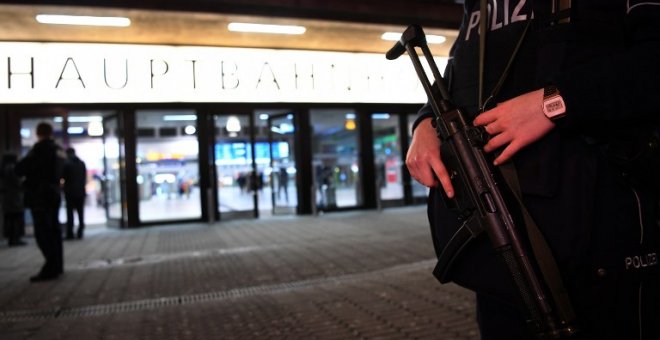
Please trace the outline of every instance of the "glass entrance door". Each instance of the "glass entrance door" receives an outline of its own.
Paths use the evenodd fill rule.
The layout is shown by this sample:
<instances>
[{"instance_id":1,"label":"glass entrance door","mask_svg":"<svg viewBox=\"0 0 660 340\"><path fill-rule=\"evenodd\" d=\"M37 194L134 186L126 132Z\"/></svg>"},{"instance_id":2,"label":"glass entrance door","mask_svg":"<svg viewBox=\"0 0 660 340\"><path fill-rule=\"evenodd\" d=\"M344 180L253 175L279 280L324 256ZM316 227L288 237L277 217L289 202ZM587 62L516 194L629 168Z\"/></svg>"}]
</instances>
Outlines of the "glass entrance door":
<instances>
[{"instance_id":1,"label":"glass entrance door","mask_svg":"<svg viewBox=\"0 0 660 340\"><path fill-rule=\"evenodd\" d=\"M373 147L376 173L375 180L376 178L377 197L380 203L388 205L397 201L402 205L404 198L403 175L403 161L401 149L401 131L399 115L387 113L372 113Z\"/></svg>"},{"instance_id":2,"label":"glass entrance door","mask_svg":"<svg viewBox=\"0 0 660 340\"><path fill-rule=\"evenodd\" d=\"M127 211L125 186L124 147L123 137L119 128L119 116L115 114L103 118L103 130L104 168L103 175L95 178L99 183L101 189L103 204L105 207L108 226L122 227L126 226Z\"/></svg>"},{"instance_id":3,"label":"glass entrance door","mask_svg":"<svg viewBox=\"0 0 660 340\"><path fill-rule=\"evenodd\" d=\"M232 114L214 114L214 136L213 159L215 166L215 171L217 194L217 207L221 220L239 217L256 217L259 192L263 190L264 184L263 173L256 171L254 143L254 137L251 133L253 124L249 114Z\"/></svg>"},{"instance_id":4,"label":"glass entrance door","mask_svg":"<svg viewBox=\"0 0 660 340\"><path fill-rule=\"evenodd\" d=\"M113 116L116 122L117 112L109 110L72 110L62 109L52 110L46 109L41 112L37 111L38 116L29 116L20 119L21 150L23 156L36 141L35 131L34 130L38 123L45 122L53 126L55 142L64 149L71 148L77 157L85 164L87 172L85 187L86 197L84 202L83 219L86 229L104 227L107 223L106 194L103 190L105 184L105 171L103 132L103 116ZM59 218L62 223L67 222L66 197L63 196L62 205L59 212ZM80 222L76 213L72 224L77 226ZM116 127L111 130L116 131Z\"/></svg>"},{"instance_id":5,"label":"glass entrance door","mask_svg":"<svg viewBox=\"0 0 660 340\"><path fill-rule=\"evenodd\" d=\"M313 129L312 144L316 205L317 209L323 211L330 211L345 208L360 207L363 203L363 197L359 164L359 127L356 112L352 109L324 109L310 109L310 122Z\"/></svg>"},{"instance_id":6,"label":"glass entrance door","mask_svg":"<svg viewBox=\"0 0 660 340\"><path fill-rule=\"evenodd\" d=\"M272 202L272 214L294 214L297 206L296 168L295 153L293 149L294 145L294 137L295 131L294 118L292 113L276 114L268 117L268 137L270 152L270 182Z\"/></svg>"},{"instance_id":7,"label":"glass entrance door","mask_svg":"<svg viewBox=\"0 0 660 340\"><path fill-rule=\"evenodd\" d=\"M139 218L141 222L154 223L166 221L191 220L200 219L202 215L201 204L201 191L199 187L199 144L197 136L197 112L192 109L149 109L151 110L136 110L136 126L137 130L136 149L137 184L139 201Z\"/></svg>"}]
</instances>

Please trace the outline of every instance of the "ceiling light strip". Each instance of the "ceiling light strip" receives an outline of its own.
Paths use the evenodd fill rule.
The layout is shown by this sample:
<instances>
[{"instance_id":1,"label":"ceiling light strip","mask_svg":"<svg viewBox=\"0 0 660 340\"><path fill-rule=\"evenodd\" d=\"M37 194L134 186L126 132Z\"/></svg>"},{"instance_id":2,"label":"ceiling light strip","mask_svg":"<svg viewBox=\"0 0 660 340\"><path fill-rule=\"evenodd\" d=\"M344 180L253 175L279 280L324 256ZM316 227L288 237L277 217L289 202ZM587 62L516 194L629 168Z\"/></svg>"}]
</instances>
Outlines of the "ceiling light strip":
<instances>
[{"instance_id":1,"label":"ceiling light strip","mask_svg":"<svg viewBox=\"0 0 660 340\"><path fill-rule=\"evenodd\" d=\"M91 26L100 26L123 27L128 27L131 23L130 19L125 17L111 17L89 16L62 15L44 14L39 14L35 17L38 22L44 24L76 25Z\"/></svg>"},{"instance_id":2,"label":"ceiling light strip","mask_svg":"<svg viewBox=\"0 0 660 340\"><path fill-rule=\"evenodd\" d=\"M426 35L426 39L427 43L432 44L441 44L445 42L446 41L446 37L445 36L437 35ZM402 33L392 32L386 32L382 34L381 39L389 41L399 41L401 37Z\"/></svg>"},{"instance_id":3,"label":"ceiling light strip","mask_svg":"<svg viewBox=\"0 0 660 340\"><path fill-rule=\"evenodd\" d=\"M265 24L243 23L228 23L228 30L234 32L262 33L275 34L283 34L298 35L306 33L306 28L304 26L286 25L269 25Z\"/></svg>"}]
</instances>

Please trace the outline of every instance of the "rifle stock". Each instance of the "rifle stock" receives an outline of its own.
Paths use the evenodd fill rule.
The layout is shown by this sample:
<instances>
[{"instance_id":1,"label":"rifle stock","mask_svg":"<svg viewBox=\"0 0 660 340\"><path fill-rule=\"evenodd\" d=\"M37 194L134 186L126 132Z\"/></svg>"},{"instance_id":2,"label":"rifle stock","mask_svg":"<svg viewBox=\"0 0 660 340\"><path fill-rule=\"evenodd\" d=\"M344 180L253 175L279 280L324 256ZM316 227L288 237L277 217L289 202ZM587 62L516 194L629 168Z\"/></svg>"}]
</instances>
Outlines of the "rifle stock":
<instances>
[{"instance_id":1,"label":"rifle stock","mask_svg":"<svg viewBox=\"0 0 660 340\"><path fill-rule=\"evenodd\" d=\"M555 311L544 286L535 270L528 252L524 248L517 228L493 175L494 169L484 156L483 147L487 138L487 134L482 127L476 127L468 123L463 113L453 105L437 66L427 45L422 28L417 25L411 25L404 32L400 40L385 56L392 61L407 51L413 63L416 72L423 86L434 114L434 125L441 140L441 148L442 158L456 188L455 198L448 201L464 223L455 236L463 239L456 248L462 248L467 239L476 237L482 230L486 232L492 246L505 265L516 287L524 307L528 325L531 331L540 338L559 338L574 334L576 329L568 324L573 320L563 320ZM415 47L421 49L435 79L433 85L429 80L417 54ZM457 255L458 249L445 249L439 257L439 262L449 265ZM469 226L469 220L477 220L477 226Z\"/></svg>"}]
</instances>

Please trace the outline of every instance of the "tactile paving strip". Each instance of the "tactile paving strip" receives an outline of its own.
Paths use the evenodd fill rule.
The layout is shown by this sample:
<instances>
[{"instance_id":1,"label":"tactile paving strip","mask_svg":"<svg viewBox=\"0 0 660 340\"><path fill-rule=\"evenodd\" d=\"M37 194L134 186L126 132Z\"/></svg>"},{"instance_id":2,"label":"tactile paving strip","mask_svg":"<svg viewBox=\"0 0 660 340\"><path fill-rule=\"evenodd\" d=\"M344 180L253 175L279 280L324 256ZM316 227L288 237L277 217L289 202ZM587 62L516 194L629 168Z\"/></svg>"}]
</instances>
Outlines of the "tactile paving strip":
<instances>
[{"instance_id":1,"label":"tactile paving strip","mask_svg":"<svg viewBox=\"0 0 660 340\"><path fill-rule=\"evenodd\" d=\"M387 268L369 272L281 283L277 284L248 287L228 290L196 294L131 301L118 303L77 307L58 307L43 309L12 311L0 312L0 322L13 322L52 318L76 318L114 314L156 309L188 304L202 303L251 296L284 293L297 290L330 285L338 285L355 282L431 268L435 265L436 260L432 259L403 265L399 265Z\"/></svg>"}]
</instances>

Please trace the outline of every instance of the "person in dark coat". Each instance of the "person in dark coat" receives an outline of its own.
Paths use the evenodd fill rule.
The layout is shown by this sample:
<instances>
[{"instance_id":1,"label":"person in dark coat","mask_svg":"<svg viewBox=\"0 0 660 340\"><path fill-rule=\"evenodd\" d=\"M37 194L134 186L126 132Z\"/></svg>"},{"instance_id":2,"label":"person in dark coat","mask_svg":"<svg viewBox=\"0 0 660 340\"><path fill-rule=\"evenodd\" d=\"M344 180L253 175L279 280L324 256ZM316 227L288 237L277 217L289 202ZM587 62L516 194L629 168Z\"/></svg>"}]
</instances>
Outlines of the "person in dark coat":
<instances>
[{"instance_id":1,"label":"person in dark coat","mask_svg":"<svg viewBox=\"0 0 660 340\"><path fill-rule=\"evenodd\" d=\"M504 166L515 167L520 199L549 246L552 257L531 255L538 260L555 259L560 275L564 287L576 316L571 324L579 329L580 339L660 339L660 229L658 223L658 142L654 135L660 126L660 111L655 97L660 88L660 1L607 0L559 1L490 1L464 0L463 23L450 54L445 83L454 105L462 109L471 124L483 127L490 137L483 149L496 177ZM434 273L441 282L452 281L475 292L478 322L482 339L529 339L535 336L528 331L528 316L510 276L484 232L465 243L454 244L464 215L454 206L465 188L454 175L451 160L438 137L428 105L416 120L406 163L412 177L431 189L427 209L433 243L438 256L446 260L444 250L456 251L451 263L439 260ZM520 205L503 183L504 196L525 245L533 242L526 234ZM463 230L479 230L473 224Z\"/></svg>"},{"instance_id":2,"label":"person in dark coat","mask_svg":"<svg viewBox=\"0 0 660 340\"><path fill-rule=\"evenodd\" d=\"M86 194L85 188L87 180L87 172L85 164L79 157L77 157L73 148L67 148L66 152L67 160L64 165L63 171L64 187L67 215L67 220L66 239L74 239L74 209L78 217L78 228L76 234L77 239L82 239L85 227L84 216L84 206Z\"/></svg>"},{"instance_id":3,"label":"person in dark coat","mask_svg":"<svg viewBox=\"0 0 660 340\"><path fill-rule=\"evenodd\" d=\"M58 215L58 211L61 201L60 180L62 176L62 167L65 159L63 151L52 138L53 129L50 124L42 122L37 125L36 130L38 140L25 157L18 162L15 169L17 174L25 177L25 205L30 209L33 221L34 233L37 244L45 259L45 263L37 275L30 278L31 283L56 279L63 273L63 256L62 235Z\"/></svg>"},{"instance_id":4,"label":"person in dark coat","mask_svg":"<svg viewBox=\"0 0 660 340\"><path fill-rule=\"evenodd\" d=\"M3 217L4 235L8 240L8 246L19 246L27 244L20 239L24 234L24 212L23 195L22 180L15 172L15 168L17 161L17 155L8 153L3 156L0 166L0 193L2 205Z\"/></svg>"}]
</instances>

